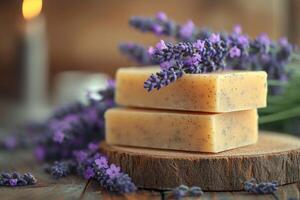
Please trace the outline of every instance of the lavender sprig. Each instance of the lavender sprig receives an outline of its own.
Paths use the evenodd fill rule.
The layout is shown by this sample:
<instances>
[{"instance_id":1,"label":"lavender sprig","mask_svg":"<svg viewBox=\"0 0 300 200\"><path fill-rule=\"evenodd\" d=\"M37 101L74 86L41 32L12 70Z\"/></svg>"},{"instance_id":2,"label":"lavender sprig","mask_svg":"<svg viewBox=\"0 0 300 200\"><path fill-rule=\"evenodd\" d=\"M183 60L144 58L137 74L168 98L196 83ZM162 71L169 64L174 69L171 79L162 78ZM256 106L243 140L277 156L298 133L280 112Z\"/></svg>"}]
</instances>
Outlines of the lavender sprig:
<instances>
[{"instance_id":1,"label":"lavender sprig","mask_svg":"<svg viewBox=\"0 0 300 200\"><path fill-rule=\"evenodd\" d=\"M86 104L77 102L66 107L61 108L55 112L45 124L43 130L38 129L39 135L35 151L36 156L39 160L52 161L68 160L72 158L74 151L86 148L91 141L96 142L104 139L104 113L107 109L116 106L113 99L114 93L114 82L109 81L107 88L93 94L89 93L88 98L88 103ZM99 98L95 100L94 96L99 96Z\"/></svg>"},{"instance_id":2,"label":"lavender sprig","mask_svg":"<svg viewBox=\"0 0 300 200\"><path fill-rule=\"evenodd\" d=\"M258 182L254 179L252 179L250 180L245 182L244 185L244 190L247 192L257 194L273 194L278 188L278 182L276 181L270 182L266 182L256 183Z\"/></svg>"},{"instance_id":3,"label":"lavender sprig","mask_svg":"<svg viewBox=\"0 0 300 200\"><path fill-rule=\"evenodd\" d=\"M190 20L183 24L179 24L172 20L168 18L166 14L163 12L158 12L154 18L148 17L142 17L138 16L130 18L129 24L133 27L143 32L149 32L153 33L158 36L163 36L161 35L172 37L180 41L191 42L195 41L198 39L204 39L209 37L210 33L207 29L201 29L195 26L193 22Z\"/></svg>"},{"instance_id":4,"label":"lavender sprig","mask_svg":"<svg viewBox=\"0 0 300 200\"><path fill-rule=\"evenodd\" d=\"M130 60L133 60L140 64L144 65L148 65L159 64L152 60L147 51L147 48L146 48L141 45L133 43L122 43L119 45L119 49L121 53L129 57Z\"/></svg>"},{"instance_id":5,"label":"lavender sprig","mask_svg":"<svg viewBox=\"0 0 300 200\"><path fill-rule=\"evenodd\" d=\"M23 175L22 175L17 172L7 173L8 172L4 172L0 173L0 186L9 186L13 187L17 186L34 185L37 181L35 177L30 173L26 173Z\"/></svg>"},{"instance_id":6,"label":"lavender sprig","mask_svg":"<svg viewBox=\"0 0 300 200\"><path fill-rule=\"evenodd\" d=\"M291 75L291 71L287 69L286 65L290 63L295 56L295 47L288 43L287 38L281 38L278 42L272 41L269 38L266 34L262 34L254 39L250 39L247 35L242 33L242 28L236 25L231 33L214 33L206 29L202 29L194 25L193 21L189 20L184 24L179 24L168 18L166 14L162 12L158 12L155 17L132 17L129 22L131 26L143 32L151 32L158 36L166 36L179 42L190 42L194 43L198 40L206 40L218 34L222 40L228 45L228 53L225 59L226 69L241 70L262 70L268 72L268 80L277 80L283 82L287 81ZM282 87L278 86L271 86L268 87L271 94L282 94ZM147 63L128 51L126 55L136 60L143 65L148 65L149 57L147 56ZM161 65L169 66L170 62L161 63L157 60L153 60ZM145 48L142 49L143 55L145 55Z\"/></svg>"},{"instance_id":7,"label":"lavender sprig","mask_svg":"<svg viewBox=\"0 0 300 200\"><path fill-rule=\"evenodd\" d=\"M150 91L155 88L158 90L166 86L182 77L184 73L192 74L210 72L216 71L224 68L225 60L227 54L228 49L226 43L222 40L221 40L219 35L212 35L211 39L205 40L199 40L194 43L188 43L190 42L176 44L166 43L162 40L157 44L155 48L151 47L149 49L149 53L152 55L153 59L160 63L162 70L154 75L153 73L144 84L144 88Z\"/></svg>"}]
</instances>

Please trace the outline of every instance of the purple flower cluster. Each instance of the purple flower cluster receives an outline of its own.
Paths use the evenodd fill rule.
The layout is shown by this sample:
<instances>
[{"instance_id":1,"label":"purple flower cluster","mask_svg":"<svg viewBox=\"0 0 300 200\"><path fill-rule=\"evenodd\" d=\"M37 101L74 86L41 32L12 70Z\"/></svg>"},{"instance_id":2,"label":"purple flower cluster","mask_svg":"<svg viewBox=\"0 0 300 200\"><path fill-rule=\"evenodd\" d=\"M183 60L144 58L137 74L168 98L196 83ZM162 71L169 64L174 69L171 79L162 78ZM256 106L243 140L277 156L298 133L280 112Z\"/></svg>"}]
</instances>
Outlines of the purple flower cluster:
<instances>
[{"instance_id":1,"label":"purple flower cluster","mask_svg":"<svg viewBox=\"0 0 300 200\"><path fill-rule=\"evenodd\" d=\"M21 175L17 172L9 173L3 172L1 173L0 174L0 186L9 186L13 187L17 186L34 185L37 181L35 177L30 173L26 173L23 175Z\"/></svg>"},{"instance_id":2,"label":"purple flower cluster","mask_svg":"<svg viewBox=\"0 0 300 200\"><path fill-rule=\"evenodd\" d=\"M271 194L275 192L278 188L278 182L275 181L271 182L265 182L257 183L255 179L251 179L251 180L245 182L244 185L244 190L247 192L257 194Z\"/></svg>"},{"instance_id":3,"label":"purple flower cluster","mask_svg":"<svg viewBox=\"0 0 300 200\"><path fill-rule=\"evenodd\" d=\"M146 80L144 84L144 88L151 92L154 88L159 89L168 85L183 76L184 73L188 73L190 74L211 72L219 70L224 68L225 60L227 53L227 45L220 37L220 35L212 34L210 38L205 40L198 40L194 43L186 42L182 42L175 45L171 43L166 43L162 40L157 44L155 48L151 47L149 49L149 54L151 54L154 60L155 60L159 63L162 70L154 75L153 73L148 80Z\"/></svg>"},{"instance_id":4,"label":"purple flower cluster","mask_svg":"<svg viewBox=\"0 0 300 200\"><path fill-rule=\"evenodd\" d=\"M266 34L262 34L254 39L250 39L247 35L242 33L242 28L236 25L231 33L214 33L206 29L201 29L195 26L193 22L189 20L184 24L181 25L168 18L165 13L159 12L154 18L140 17L132 17L130 20L130 25L143 32L151 32L158 36L167 36L174 40L181 42L194 43L198 41L209 40L212 42L222 40L226 44L228 52L225 59L226 69L243 70L262 70L267 72L270 80L286 81L289 77L291 73L287 68L286 65L290 63L295 49L287 40L286 38L282 38L277 42L271 41ZM151 60L153 48L148 49L150 54L146 55L145 52L146 52L144 46L141 51L143 55L143 60L135 53L133 54L128 51L124 54L144 65L152 64L158 62L163 68L178 63L160 62L162 60ZM276 86L270 86L270 93L277 94L281 92L281 89ZM162 51L165 59L169 56L169 52Z\"/></svg>"},{"instance_id":5,"label":"purple flower cluster","mask_svg":"<svg viewBox=\"0 0 300 200\"><path fill-rule=\"evenodd\" d=\"M107 158L97 152L98 148L95 143L91 143L88 145L88 149L82 150L78 150L73 152L73 159L66 161L57 161L50 165L44 169L55 178L60 178L66 176L70 174L77 174L83 177L88 180L93 179L103 187L109 191L121 194L134 192L137 189L128 174L122 173L119 167L114 164L109 164Z\"/></svg>"},{"instance_id":6,"label":"purple flower cluster","mask_svg":"<svg viewBox=\"0 0 300 200\"><path fill-rule=\"evenodd\" d=\"M44 132L40 133L41 137L38 142L35 152L37 159L53 163L45 167L45 171L50 174L55 178L59 178L74 174L80 175L86 179L93 179L109 191L122 194L133 192L137 189L127 174L121 172L119 167L113 164L109 165L106 157L98 153L98 149L99 141L104 139L104 112L108 109L115 106L114 100L115 82L109 81L106 89L95 92L89 91L87 95L88 104L79 103L75 103L57 110L44 125Z\"/></svg>"},{"instance_id":7,"label":"purple flower cluster","mask_svg":"<svg viewBox=\"0 0 300 200\"><path fill-rule=\"evenodd\" d=\"M43 130L37 130L39 134L38 133L37 145L35 149L35 154L38 159L47 161L62 160L62 159L67 160L73 157L74 151L87 148L87 144L91 142L91 141L96 142L104 139L104 113L107 109L115 106L113 98L114 92L114 83L109 81L108 87L104 90L92 93L88 92L88 103L81 103L77 102L61 108L55 111L54 113L44 125ZM95 98L97 96L100 98Z\"/></svg>"},{"instance_id":8,"label":"purple flower cluster","mask_svg":"<svg viewBox=\"0 0 300 200\"><path fill-rule=\"evenodd\" d=\"M172 191L173 196L177 199L180 199L189 195L195 197L203 195L204 193L200 187L194 186L189 188L189 187L185 185L181 185L179 186Z\"/></svg>"}]
</instances>

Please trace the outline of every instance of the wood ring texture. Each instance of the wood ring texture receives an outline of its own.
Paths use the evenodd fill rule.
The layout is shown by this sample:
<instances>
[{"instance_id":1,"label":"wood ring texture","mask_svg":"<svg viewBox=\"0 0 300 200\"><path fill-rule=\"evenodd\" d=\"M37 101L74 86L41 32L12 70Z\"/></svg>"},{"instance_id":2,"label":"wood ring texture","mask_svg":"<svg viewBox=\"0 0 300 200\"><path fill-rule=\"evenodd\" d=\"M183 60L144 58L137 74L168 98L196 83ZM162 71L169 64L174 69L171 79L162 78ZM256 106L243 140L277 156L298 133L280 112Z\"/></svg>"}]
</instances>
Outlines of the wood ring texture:
<instances>
[{"instance_id":1,"label":"wood ring texture","mask_svg":"<svg viewBox=\"0 0 300 200\"><path fill-rule=\"evenodd\" d=\"M282 134L274 133L260 132L257 144L231 150L216 154L174 151L117 146L108 145L104 142L100 145L102 152L108 156L111 162L120 165L122 170L130 175L137 186L142 188L157 189L170 189L182 184L190 186L198 186L207 191L234 191L243 189L243 181L255 178L259 181L271 181L276 180L281 185L300 181L300 139L296 137Z\"/></svg>"}]
</instances>

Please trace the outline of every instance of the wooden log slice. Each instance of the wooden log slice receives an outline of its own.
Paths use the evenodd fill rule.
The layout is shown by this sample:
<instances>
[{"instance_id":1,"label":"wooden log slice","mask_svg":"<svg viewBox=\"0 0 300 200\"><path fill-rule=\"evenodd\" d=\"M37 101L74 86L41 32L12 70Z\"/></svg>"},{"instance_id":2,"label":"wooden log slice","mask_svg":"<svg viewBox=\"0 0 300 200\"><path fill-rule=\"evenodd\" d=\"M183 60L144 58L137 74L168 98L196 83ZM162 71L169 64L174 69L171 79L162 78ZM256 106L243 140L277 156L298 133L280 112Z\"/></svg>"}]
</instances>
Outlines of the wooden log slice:
<instances>
[{"instance_id":1,"label":"wooden log slice","mask_svg":"<svg viewBox=\"0 0 300 200\"><path fill-rule=\"evenodd\" d=\"M256 144L215 154L175 151L160 150L107 145L105 142L100 145L103 152L109 157L110 161L121 166L121 169L130 175L137 186L142 188L157 189L168 189L176 187L181 184L192 186L198 186L207 191L226 191L243 190L243 181L255 178L259 181L271 181L276 180L281 185L300 181L300 139L292 136L274 133L260 133L258 143Z\"/></svg>"}]
</instances>

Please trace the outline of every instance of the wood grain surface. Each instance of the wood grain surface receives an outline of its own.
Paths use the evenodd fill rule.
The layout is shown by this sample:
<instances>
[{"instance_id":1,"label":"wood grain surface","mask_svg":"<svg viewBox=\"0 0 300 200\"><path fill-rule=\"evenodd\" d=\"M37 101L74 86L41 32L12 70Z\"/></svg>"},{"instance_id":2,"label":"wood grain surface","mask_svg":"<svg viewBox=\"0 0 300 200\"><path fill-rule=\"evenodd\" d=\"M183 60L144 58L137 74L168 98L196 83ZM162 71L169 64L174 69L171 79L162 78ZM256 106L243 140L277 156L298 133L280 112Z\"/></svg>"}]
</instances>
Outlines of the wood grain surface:
<instances>
[{"instance_id":1,"label":"wood grain surface","mask_svg":"<svg viewBox=\"0 0 300 200\"><path fill-rule=\"evenodd\" d=\"M7 151L0 150L0 171L18 171L22 173L31 171L38 180L37 184L33 186L28 186L11 188L7 187L0 187L0 200L17 200L21 199L24 200L28 199L37 200L41 199L44 200L67 200L71 199L96 200L148 200L146 199L155 200L161 200L174 199L170 191L152 190L139 189L137 193L128 195L118 195L109 193L105 191L96 183L92 181L89 182L76 176L71 176L57 180L53 179L42 170L43 164L35 161L31 152L27 150ZM295 183L282 186L276 191L274 195L255 195L244 192L206 192L203 196L196 198L187 197L183 200L193 199L206 200L237 200L241 199L252 200L271 200L275 199L286 200L295 200L299 199L299 185ZM159 172L156 176L163 176Z\"/></svg>"},{"instance_id":2,"label":"wood grain surface","mask_svg":"<svg viewBox=\"0 0 300 200\"><path fill-rule=\"evenodd\" d=\"M115 146L110 146L103 143L100 147L112 162L116 163L133 178L134 182L140 187L151 189L168 189L173 188L181 184L191 185L200 185L204 190L211 191L234 191L243 189L243 182L255 177L258 181L270 181L277 180L281 185L298 182L300 178L300 140L296 137L273 133L260 133L258 144L223 152L216 154L200 153L176 151L171 151Z\"/></svg>"}]
</instances>

